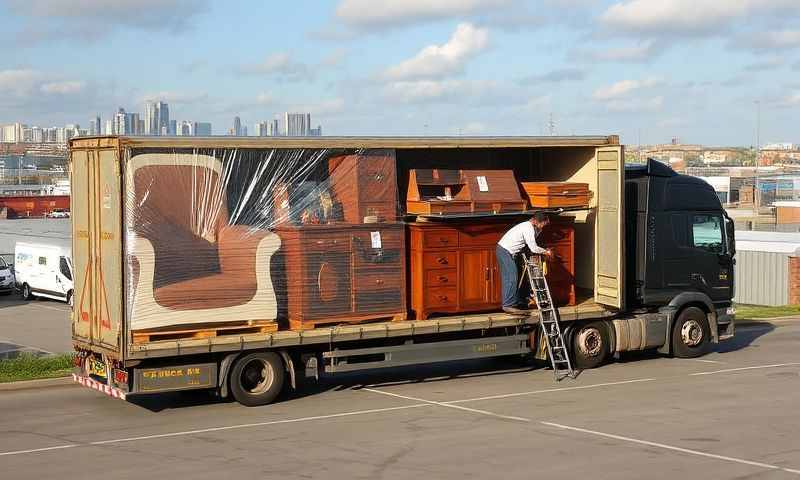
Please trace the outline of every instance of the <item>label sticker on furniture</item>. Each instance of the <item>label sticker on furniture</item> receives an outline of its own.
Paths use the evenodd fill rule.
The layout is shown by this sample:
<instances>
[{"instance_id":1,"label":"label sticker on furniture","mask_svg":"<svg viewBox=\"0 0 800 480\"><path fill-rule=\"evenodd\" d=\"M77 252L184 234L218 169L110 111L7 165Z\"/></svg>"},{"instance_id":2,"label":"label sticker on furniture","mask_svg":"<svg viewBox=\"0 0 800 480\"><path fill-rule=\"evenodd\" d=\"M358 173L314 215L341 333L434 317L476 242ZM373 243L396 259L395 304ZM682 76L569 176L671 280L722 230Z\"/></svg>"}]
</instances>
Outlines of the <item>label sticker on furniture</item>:
<instances>
[{"instance_id":1,"label":"label sticker on furniture","mask_svg":"<svg viewBox=\"0 0 800 480\"><path fill-rule=\"evenodd\" d=\"M372 248L374 249L378 249L382 248L381 237L381 235L379 231L372 231L374 232L370 232Z\"/></svg>"},{"instance_id":2,"label":"label sticker on furniture","mask_svg":"<svg viewBox=\"0 0 800 480\"><path fill-rule=\"evenodd\" d=\"M487 176L478 176L476 177L480 192L485 192L489 191L488 183L486 177Z\"/></svg>"}]
</instances>

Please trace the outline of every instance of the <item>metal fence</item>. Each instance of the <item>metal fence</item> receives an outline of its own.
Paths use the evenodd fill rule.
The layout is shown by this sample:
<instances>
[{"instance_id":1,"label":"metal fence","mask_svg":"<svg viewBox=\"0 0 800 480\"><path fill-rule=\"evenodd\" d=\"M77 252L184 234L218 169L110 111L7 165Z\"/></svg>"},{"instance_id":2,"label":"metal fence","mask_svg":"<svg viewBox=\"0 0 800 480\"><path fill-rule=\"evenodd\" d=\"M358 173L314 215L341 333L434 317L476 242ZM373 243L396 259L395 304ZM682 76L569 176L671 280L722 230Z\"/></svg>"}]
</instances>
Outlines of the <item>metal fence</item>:
<instances>
[{"instance_id":1,"label":"metal fence","mask_svg":"<svg viewBox=\"0 0 800 480\"><path fill-rule=\"evenodd\" d=\"M789 255L785 253L762 252L756 251L740 251L736 252L735 283L735 294L734 301L738 303L774 306L780 306L787 305L789 301L789 272L788 263Z\"/></svg>"}]
</instances>

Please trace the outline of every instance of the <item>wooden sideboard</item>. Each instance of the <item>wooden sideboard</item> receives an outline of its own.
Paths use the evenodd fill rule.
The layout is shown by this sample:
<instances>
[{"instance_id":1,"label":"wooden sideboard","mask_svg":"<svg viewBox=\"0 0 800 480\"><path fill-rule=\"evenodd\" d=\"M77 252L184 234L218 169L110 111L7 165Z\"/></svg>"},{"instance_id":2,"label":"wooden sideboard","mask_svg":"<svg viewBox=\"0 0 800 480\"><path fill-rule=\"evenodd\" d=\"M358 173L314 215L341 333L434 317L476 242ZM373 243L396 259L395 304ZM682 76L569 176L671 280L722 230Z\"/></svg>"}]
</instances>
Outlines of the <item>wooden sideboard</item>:
<instances>
[{"instance_id":1,"label":"wooden sideboard","mask_svg":"<svg viewBox=\"0 0 800 480\"><path fill-rule=\"evenodd\" d=\"M371 319L391 317L394 321L406 319L405 241L404 224L392 224L328 225L288 226L276 228L276 232L281 238L285 264L288 325L293 330L311 329L320 323L354 323Z\"/></svg>"},{"instance_id":2,"label":"wooden sideboard","mask_svg":"<svg viewBox=\"0 0 800 480\"><path fill-rule=\"evenodd\" d=\"M497 310L501 309L501 285L495 251L497 243L507 230L519 220L502 222L470 219L461 222L431 223L418 222L409 224L410 238L410 285L411 307L417 319L427 319L431 313L453 313ZM574 228L568 222L553 222L539 237L540 245L554 249L554 259L548 262L548 281L554 301L560 305L575 305L574 264Z\"/></svg>"}]
</instances>

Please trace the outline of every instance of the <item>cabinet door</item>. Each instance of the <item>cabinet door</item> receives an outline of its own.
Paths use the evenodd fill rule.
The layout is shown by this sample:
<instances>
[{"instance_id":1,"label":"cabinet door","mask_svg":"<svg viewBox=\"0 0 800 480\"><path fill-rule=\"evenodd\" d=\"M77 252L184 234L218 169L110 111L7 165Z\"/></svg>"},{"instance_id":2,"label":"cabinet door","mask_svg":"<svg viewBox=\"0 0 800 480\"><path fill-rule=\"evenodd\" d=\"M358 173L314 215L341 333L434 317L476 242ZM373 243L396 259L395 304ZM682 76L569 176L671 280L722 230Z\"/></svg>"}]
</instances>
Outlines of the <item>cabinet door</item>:
<instances>
[{"instance_id":1,"label":"cabinet door","mask_svg":"<svg viewBox=\"0 0 800 480\"><path fill-rule=\"evenodd\" d=\"M479 306L492 302L492 278L493 274L492 269L493 264L490 250L465 250L461 251L460 273L459 285L460 285L459 299L461 308L473 305Z\"/></svg>"}]
</instances>

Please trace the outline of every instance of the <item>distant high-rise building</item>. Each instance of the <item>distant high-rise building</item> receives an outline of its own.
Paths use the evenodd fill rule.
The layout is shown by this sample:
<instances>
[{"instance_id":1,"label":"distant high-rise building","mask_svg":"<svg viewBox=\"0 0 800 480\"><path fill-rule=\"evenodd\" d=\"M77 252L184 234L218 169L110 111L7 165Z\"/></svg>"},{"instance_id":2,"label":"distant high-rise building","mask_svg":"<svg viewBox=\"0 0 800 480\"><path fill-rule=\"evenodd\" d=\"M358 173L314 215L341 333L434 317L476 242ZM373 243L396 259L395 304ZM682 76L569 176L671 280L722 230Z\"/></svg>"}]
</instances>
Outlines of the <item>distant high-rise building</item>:
<instances>
[{"instance_id":1,"label":"distant high-rise building","mask_svg":"<svg viewBox=\"0 0 800 480\"><path fill-rule=\"evenodd\" d=\"M188 121L182 121L177 123L175 135L180 136L192 136L194 135L193 131L194 127L193 123Z\"/></svg>"},{"instance_id":2,"label":"distant high-rise building","mask_svg":"<svg viewBox=\"0 0 800 480\"><path fill-rule=\"evenodd\" d=\"M144 120L140 118L137 123L137 135L144 135L145 133L145 122Z\"/></svg>"},{"instance_id":3,"label":"distant high-rise building","mask_svg":"<svg viewBox=\"0 0 800 480\"><path fill-rule=\"evenodd\" d=\"M177 125L177 121L175 120L170 120L168 123L169 128L168 129L168 135L172 135L172 136L176 135Z\"/></svg>"},{"instance_id":4,"label":"distant high-rise building","mask_svg":"<svg viewBox=\"0 0 800 480\"><path fill-rule=\"evenodd\" d=\"M159 130L164 132L166 128L166 135L170 135L170 128L169 108L167 103L161 101L157 103L158 118L159 124Z\"/></svg>"},{"instance_id":5,"label":"distant high-rise building","mask_svg":"<svg viewBox=\"0 0 800 480\"><path fill-rule=\"evenodd\" d=\"M44 141L43 131L40 127L36 126L35 126L31 128L31 140L29 140L33 143L43 143Z\"/></svg>"},{"instance_id":6,"label":"distant high-rise building","mask_svg":"<svg viewBox=\"0 0 800 480\"><path fill-rule=\"evenodd\" d=\"M105 124L104 135L114 135L114 121L112 120L107 120Z\"/></svg>"},{"instance_id":7,"label":"distant high-rise building","mask_svg":"<svg viewBox=\"0 0 800 480\"><path fill-rule=\"evenodd\" d=\"M128 117L123 107L119 107L118 112L114 115L113 120L113 134L118 135L123 135L130 134L130 128L128 122Z\"/></svg>"},{"instance_id":8,"label":"distant high-rise building","mask_svg":"<svg viewBox=\"0 0 800 480\"><path fill-rule=\"evenodd\" d=\"M322 129L321 125L316 126L318 127L309 130L309 136L322 136Z\"/></svg>"},{"instance_id":9,"label":"distant high-rise building","mask_svg":"<svg viewBox=\"0 0 800 480\"><path fill-rule=\"evenodd\" d=\"M266 122L257 122L254 126L254 136L259 137L261 137L266 136L266 132L267 128L266 127Z\"/></svg>"},{"instance_id":10,"label":"distant high-rise building","mask_svg":"<svg viewBox=\"0 0 800 480\"><path fill-rule=\"evenodd\" d=\"M286 136L308 136L311 123L311 117L310 113L293 113L285 112L285 120Z\"/></svg>"},{"instance_id":11,"label":"distant high-rise building","mask_svg":"<svg viewBox=\"0 0 800 480\"><path fill-rule=\"evenodd\" d=\"M145 106L144 129L144 135L157 135L159 130L158 125L158 119L157 114L156 103L152 102L146 102Z\"/></svg>"},{"instance_id":12,"label":"distant high-rise building","mask_svg":"<svg viewBox=\"0 0 800 480\"><path fill-rule=\"evenodd\" d=\"M237 136L241 136L242 132L242 128L241 121L240 117L236 116L233 121L232 135Z\"/></svg>"},{"instance_id":13,"label":"distant high-rise building","mask_svg":"<svg viewBox=\"0 0 800 480\"><path fill-rule=\"evenodd\" d=\"M99 114L90 120L89 135L102 135L102 127L101 120Z\"/></svg>"},{"instance_id":14,"label":"distant high-rise building","mask_svg":"<svg viewBox=\"0 0 800 480\"><path fill-rule=\"evenodd\" d=\"M212 136L212 124L207 122L195 122L193 127L193 131L195 136Z\"/></svg>"},{"instance_id":15,"label":"distant high-rise building","mask_svg":"<svg viewBox=\"0 0 800 480\"><path fill-rule=\"evenodd\" d=\"M142 133L139 127L141 122L139 117L140 117L138 113L126 113L126 126L128 129L127 134L134 135L141 135Z\"/></svg>"},{"instance_id":16,"label":"distant high-rise building","mask_svg":"<svg viewBox=\"0 0 800 480\"><path fill-rule=\"evenodd\" d=\"M241 136L248 136L248 129L246 125L242 125L241 128L241 132L240 130Z\"/></svg>"},{"instance_id":17,"label":"distant high-rise building","mask_svg":"<svg viewBox=\"0 0 800 480\"><path fill-rule=\"evenodd\" d=\"M276 119L272 119L274 120L269 121L267 125L267 136L280 136L279 123L280 122Z\"/></svg>"}]
</instances>

